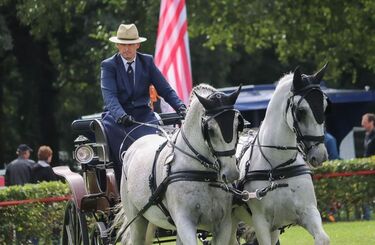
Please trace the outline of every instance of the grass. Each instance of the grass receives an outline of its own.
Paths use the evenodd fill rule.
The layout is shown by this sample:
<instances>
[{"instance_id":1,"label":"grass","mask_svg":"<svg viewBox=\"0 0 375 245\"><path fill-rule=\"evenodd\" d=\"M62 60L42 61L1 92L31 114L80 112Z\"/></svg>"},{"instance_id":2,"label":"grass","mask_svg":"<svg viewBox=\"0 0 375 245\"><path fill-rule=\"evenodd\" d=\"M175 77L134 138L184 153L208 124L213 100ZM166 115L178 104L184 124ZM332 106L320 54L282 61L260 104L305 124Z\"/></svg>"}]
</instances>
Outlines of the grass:
<instances>
[{"instance_id":1,"label":"grass","mask_svg":"<svg viewBox=\"0 0 375 245\"><path fill-rule=\"evenodd\" d=\"M375 220L370 221L341 222L333 223L328 223L324 224L324 228L329 237L331 241L331 245L366 245L375 244ZM311 235L307 231L300 227L295 226L285 230L287 231L281 235L280 239L281 245L313 245L314 241ZM165 245L174 245L176 242L170 242L168 243L162 243Z\"/></svg>"},{"instance_id":2,"label":"grass","mask_svg":"<svg viewBox=\"0 0 375 245\"><path fill-rule=\"evenodd\" d=\"M364 221L346 222L328 223L324 224L324 228L329 237L331 241L331 245L362 245L375 244L375 220L371 221ZM291 227L293 228L287 229L285 233L281 235L280 240L282 245L313 245L314 241L311 235L307 231L300 227Z\"/></svg>"}]
</instances>

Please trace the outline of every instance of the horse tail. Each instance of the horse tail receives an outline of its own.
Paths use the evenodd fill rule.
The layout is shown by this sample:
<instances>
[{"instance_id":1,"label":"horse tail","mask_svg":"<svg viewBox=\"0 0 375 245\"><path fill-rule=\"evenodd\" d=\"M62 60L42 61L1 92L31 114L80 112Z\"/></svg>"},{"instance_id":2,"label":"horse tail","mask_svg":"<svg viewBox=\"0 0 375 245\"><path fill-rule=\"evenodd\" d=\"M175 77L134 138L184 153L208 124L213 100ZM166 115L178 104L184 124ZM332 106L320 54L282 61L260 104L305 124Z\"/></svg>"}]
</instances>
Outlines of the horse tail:
<instances>
[{"instance_id":1,"label":"horse tail","mask_svg":"<svg viewBox=\"0 0 375 245\"><path fill-rule=\"evenodd\" d=\"M111 233L117 230L116 235L116 241L118 241L121 237L121 244L124 245L131 245L130 240L130 232L127 230L126 232L125 230L128 220L125 213L125 209L123 208L123 204L120 202L114 206L114 213L116 213L115 217L112 224L109 229L109 233Z\"/></svg>"}]
</instances>

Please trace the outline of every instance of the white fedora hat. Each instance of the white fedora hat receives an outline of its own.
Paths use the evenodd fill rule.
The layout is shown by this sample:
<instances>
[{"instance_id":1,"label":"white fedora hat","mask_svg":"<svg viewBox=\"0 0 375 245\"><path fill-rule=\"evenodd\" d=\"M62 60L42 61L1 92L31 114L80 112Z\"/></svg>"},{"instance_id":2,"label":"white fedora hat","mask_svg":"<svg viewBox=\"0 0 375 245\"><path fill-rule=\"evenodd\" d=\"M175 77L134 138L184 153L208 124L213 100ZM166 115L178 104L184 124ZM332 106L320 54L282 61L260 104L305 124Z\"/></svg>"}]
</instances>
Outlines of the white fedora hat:
<instances>
[{"instance_id":1,"label":"white fedora hat","mask_svg":"<svg viewBox=\"0 0 375 245\"><path fill-rule=\"evenodd\" d=\"M117 32L117 36L114 36L108 39L112 42L122 44L132 44L139 43L143 42L147 40L147 38L141 37L139 37L138 31L136 26L134 25L136 24L120 24L120 25Z\"/></svg>"}]
</instances>

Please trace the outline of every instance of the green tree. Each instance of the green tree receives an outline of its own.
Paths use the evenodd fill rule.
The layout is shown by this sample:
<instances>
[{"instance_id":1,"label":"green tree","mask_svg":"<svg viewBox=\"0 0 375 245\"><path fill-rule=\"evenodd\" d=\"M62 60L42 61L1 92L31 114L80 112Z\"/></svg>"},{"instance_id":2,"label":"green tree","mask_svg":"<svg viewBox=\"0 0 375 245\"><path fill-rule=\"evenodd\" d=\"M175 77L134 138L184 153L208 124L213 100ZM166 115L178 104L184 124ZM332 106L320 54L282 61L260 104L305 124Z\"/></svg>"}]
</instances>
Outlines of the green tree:
<instances>
[{"instance_id":1,"label":"green tree","mask_svg":"<svg viewBox=\"0 0 375 245\"><path fill-rule=\"evenodd\" d=\"M72 151L74 135L70 127L71 122L83 115L102 111L102 104L99 79L100 73L99 68L101 60L112 55L116 52L114 45L108 42L108 38L115 33L119 23L136 23L142 34L148 37L149 41L142 45L142 52L154 53L160 3L156 1L116 0L94 0L90 1L70 0L0 0L0 81L1 85L0 94L0 114L1 118L0 131L0 163L7 162L14 158L15 147L22 142L28 143L35 148L42 144L51 145L55 153L61 149Z\"/></svg>"},{"instance_id":2,"label":"green tree","mask_svg":"<svg viewBox=\"0 0 375 245\"><path fill-rule=\"evenodd\" d=\"M14 156L15 147L22 142L28 143L35 148L42 144L50 144L56 153L60 149L71 151L74 134L70 130L70 123L79 116L102 111L102 102L99 85L100 61L116 52L114 45L108 42L108 38L115 33L119 23L136 23L141 35L147 37L149 41L142 43L141 52L153 54L155 45L160 5L160 1L140 0L93 0L87 1L71 0L0 0L0 164L11 160ZM238 0L206 1L186 1L187 6L193 79L194 85L205 81L217 87L232 86L240 83L248 84L270 83L300 64L305 72L312 72L325 62L330 61L327 79L332 85L344 87L361 86L375 78L374 41L374 18L375 3L370 0L347 1L257 0L242 1Z\"/></svg>"},{"instance_id":3,"label":"green tree","mask_svg":"<svg viewBox=\"0 0 375 245\"><path fill-rule=\"evenodd\" d=\"M235 50L242 47L250 54L263 50L274 49L279 60L284 64L291 64L295 63L306 64L309 69L314 69L329 60L330 65L328 75L328 79L336 82L336 86L351 86L356 82L358 87L374 79L375 63L373 54L375 50L375 2L371 0L348 1L316 0L309 1L297 0L278 0L274 1L254 0L247 1L235 0L225 1L193 1L189 3L190 10L194 13L190 19L190 33L194 36L206 36L205 46L213 48L218 45L225 45L228 49Z\"/></svg>"}]
</instances>

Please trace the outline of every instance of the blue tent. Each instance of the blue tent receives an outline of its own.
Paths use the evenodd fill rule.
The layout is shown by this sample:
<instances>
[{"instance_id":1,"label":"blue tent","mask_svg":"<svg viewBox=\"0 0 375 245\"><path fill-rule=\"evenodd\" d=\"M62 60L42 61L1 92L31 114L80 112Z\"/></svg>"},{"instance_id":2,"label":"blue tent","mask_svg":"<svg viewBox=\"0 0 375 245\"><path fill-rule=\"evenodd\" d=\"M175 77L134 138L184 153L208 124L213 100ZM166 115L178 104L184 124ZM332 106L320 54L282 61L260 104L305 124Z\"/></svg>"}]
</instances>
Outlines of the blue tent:
<instances>
[{"instance_id":1,"label":"blue tent","mask_svg":"<svg viewBox=\"0 0 375 245\"><path fill-rule=\"evenodd\" d=\"M332 103L332 111L326 119L327 131L334 135L339 143L354 126L360 126L362 115L367 112L371 112L371 107L374 111L375 101L375 90L333 89L322 86L323 91L328 95ZM248 85L243 87L235 106L252 125L253 127L257 127L263 119L265 114L266 109L275 89L275 85L271 84L266 85ZM226 87L228 88L219 89L224 92L233 92L237 87Z\"/></svg>"}]
</instances>

